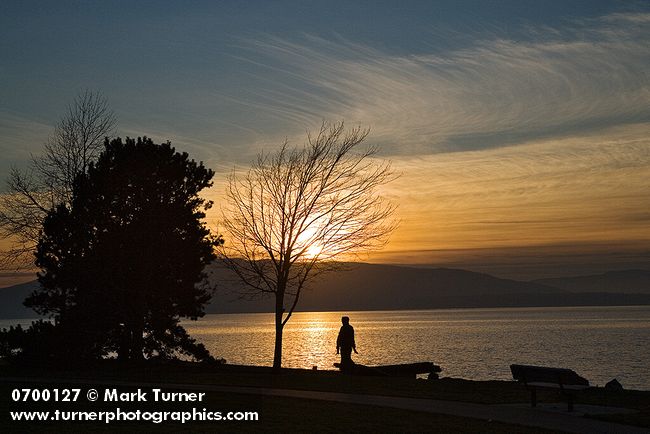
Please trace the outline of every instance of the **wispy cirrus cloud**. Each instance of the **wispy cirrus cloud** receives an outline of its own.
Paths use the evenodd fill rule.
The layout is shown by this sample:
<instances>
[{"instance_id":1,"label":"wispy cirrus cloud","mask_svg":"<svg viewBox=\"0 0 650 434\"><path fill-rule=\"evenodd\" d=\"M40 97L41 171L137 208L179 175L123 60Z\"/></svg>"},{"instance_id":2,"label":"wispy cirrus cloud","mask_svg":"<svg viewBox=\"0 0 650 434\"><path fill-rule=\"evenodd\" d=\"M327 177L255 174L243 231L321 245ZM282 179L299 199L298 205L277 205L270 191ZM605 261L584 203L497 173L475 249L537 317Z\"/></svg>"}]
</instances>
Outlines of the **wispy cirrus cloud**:
<instances>
[{"instance_id":1,"label":"wispy cirrus cloud","mask_svg":"<svg viewBox=\"0 0 650 434\"><path fill-rule=\"evenodd\" d=\"M335 41L306 36L298 42L272 37L247 43L242 59L260 68L254 79L267 83L255 91L241 92L232 100L269 114L300 131L324 118L341 119L372 126L374 139L385 144L386 153L422 153L486 148L624 123L650 120L650 79L647 72L650 62L650 14L615 14L595 19L575 21L562 28L528 28L520 40L504 39L497 34L483 35L471 47L428 54L388 54L378 49L342 40Z\"/></svg>"},{"instance_id":2,"label":"wispy cirrus cloud","mask_svg":"<svg viewBox=\"0 0 650 434\"><path fill-rule=\"evenodd\" d=\"M0 137L2 138L0 142L0 151L3 156L3 160L8 162L20 158L29 158L30 153L39 149L46 140L52 129L51 125L8 111L0 110Z\"/></svg>"}]
</instances>

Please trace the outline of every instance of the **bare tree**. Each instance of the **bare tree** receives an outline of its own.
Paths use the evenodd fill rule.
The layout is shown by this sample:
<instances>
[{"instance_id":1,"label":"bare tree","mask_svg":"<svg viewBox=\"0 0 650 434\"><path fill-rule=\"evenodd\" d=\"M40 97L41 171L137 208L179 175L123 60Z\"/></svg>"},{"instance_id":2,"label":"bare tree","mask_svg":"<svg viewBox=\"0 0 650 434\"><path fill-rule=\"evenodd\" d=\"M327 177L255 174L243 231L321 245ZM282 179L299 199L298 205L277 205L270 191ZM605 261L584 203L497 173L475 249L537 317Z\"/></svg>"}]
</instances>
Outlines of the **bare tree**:
<instances>
[{"instance_id":1,"label":"bare tree","mask_svg":"<svg viewBox=\"0 0 650 434\"><path fill-rule=\"evenodd\" d=\"M117 121L105 97L99 93L86 90L78 95L68 107L67 112L55 127L54 132L45 145L42 155L32 157L29 167L24 171L13 166L7 179L7 191L0 196L0 236L10 240L10 247L0 254L0 266L5 269L10 268L29 268L33 262L33 255L44 218L50 209L61 203L69 202L71 195L73 182L77 174L86 170L90 162L96 158L100 151L105 138L112 135Z\"/></svg>"},{"instance_id":2,"label":"bare tree","mask_svg":"<svg viewBox=\"0 0 650 434\"><path fill-rule=\"evenodd\" d=\"M247 296L271 295L275 297L275 345L273 366L277 371L281 366L283 329L297 306L302 291L312 278L324 272L333 270L341 260L348 260L358 254L384 245L395 226L392 216L394 207L379 195L379 188L394 177L388 162L379 162L372 158L376 152L372 148L356 152L370 131L357 128L347 131L341 122L331 125L324 123L315 137L308 133L307 146L301 149L289 149L287 142L275 154L262 154L245 176L239 178L232 174L227 189L227 203L223 215L224 227L229 236L220 251L220 257L228 268L234 271L243 283Z\"/></svg>"}]
</instances>

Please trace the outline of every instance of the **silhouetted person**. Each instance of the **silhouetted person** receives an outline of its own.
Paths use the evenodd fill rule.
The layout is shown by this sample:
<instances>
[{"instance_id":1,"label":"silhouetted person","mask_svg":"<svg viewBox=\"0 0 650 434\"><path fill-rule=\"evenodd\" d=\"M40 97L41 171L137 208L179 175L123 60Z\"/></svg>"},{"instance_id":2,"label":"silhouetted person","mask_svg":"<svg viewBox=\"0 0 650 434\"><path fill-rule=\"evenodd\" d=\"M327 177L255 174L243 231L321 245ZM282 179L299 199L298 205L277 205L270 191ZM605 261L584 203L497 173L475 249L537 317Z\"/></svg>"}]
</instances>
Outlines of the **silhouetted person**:
<instances>
[{"instance_id":1,"label":"silhouetted person","mask_svg":"<svg viewBox=\"0 0 650 434\"><path fill-rule=\"evenodd\" d=\"M337 339L337 354L341 353L341 363L340 368L343 370L350 368L354 363L351 358L351 354L353 350L357 353L354 335L354 329L349 323L349 317L343 315L342 320L342 326L340 329Z\"/></svg>"}]
</instances>

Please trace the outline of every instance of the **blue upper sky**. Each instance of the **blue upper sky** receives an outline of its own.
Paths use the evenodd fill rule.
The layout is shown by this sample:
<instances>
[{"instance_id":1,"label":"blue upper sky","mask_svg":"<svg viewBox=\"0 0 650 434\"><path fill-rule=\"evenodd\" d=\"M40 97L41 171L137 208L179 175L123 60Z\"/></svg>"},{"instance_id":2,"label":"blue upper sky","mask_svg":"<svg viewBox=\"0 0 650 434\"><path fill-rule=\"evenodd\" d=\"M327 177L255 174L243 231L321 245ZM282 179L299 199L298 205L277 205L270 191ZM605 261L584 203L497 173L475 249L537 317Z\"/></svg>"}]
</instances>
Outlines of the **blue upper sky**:
<instances>
[{"instance_id":1,"label":"blue upper sky","mask_svg":"<svg viewBox=\"0 0 650 434\"><path fill-rule=\"evenodd\" d=\"M532 41L547 27L557 29L576 26L576 21L595 18L616 12L635 11L644 8L642 3L595 1L500 1L354 1L187 1L3 1L0 10L0 115L15 117L14 121L53 124L76 93L87 88L102 91L114 106L125 132L150 133L163 140L166 134L233 146L280 132L286 135L310 127L309 122L296 126L269 114L275 107L251 109L250 104L267 103L287 88L313 91L315 85L302 77L292 81L291 68L301 68L275 56L270 47L261 47L256 44L272 41L301 44L304 49L319 45L310 38L342 45L356 44L376 50L383 56L443 55L452 51L475 46L478 41L500 39ZM36 135L28 137L37 143L20 145L38 149L41 142ZM15 136L4 118L0 132ZM331 114L314 107L314 117ZM319 97L327 92L319 89L309 93ZM12 140L0 145L4 148L19 144Z\"/></svg>"},{"instance_id":2,"label":"blue upper sky","mask_svg":"<svg viewBox=\"0 0 650 434\"><path fill-rule=\"evenodd\" d=\"M528 248L529 263L549 264L569 256L588 264L611 264L630 267L646 262L650 246L650 77L650 3L642 1L357 1L1 1L0 7L0 179L12 164L24 168L32 153L38 153L69 102L83 89L102 91L117 114L119 136L147 135L158 141L168 140L218 171L214 196L218 199L224 173L234 166L244 167L258 151L275 147L285 138L299 145L306 130L317 128L322 120L339 120L371 127L371 139L404 175L389 190L400 206L402 225L387 248L385 260L400 262L451 263L468 252L496 252L510 258L509 249ZM489 262L485 255L476 253L483 264Z\"/></svg>"}]
</instances>

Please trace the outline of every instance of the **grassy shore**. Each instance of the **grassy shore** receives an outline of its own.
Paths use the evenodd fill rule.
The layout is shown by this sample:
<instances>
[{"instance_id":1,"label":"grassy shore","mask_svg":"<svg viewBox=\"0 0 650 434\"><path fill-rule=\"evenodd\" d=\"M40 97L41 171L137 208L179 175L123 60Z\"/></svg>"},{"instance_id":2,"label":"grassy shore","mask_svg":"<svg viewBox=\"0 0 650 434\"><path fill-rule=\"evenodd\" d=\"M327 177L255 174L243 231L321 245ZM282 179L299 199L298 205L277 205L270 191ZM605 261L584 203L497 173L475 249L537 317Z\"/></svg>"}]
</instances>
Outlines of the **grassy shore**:
<instances>
[{"instance_id":1,"label":"grassy shore","mask_svg":"<svg viewBox=\"0 0 650 434\"><path fill-rule=\"evenodd\" d=\"M185 363L171 364L150 364L129 367L107 362L98 365L65 369L4 366L0 367L0 376L39 379L56 379L56 387L64 387L66 379L87 381L90 386L94 380L109 381L129 381L135 383L202 384L309 390L436 399L491 404L524 403L529 401L529 392L517 383L505 381L473 381L457 379L423 380L403 378L346 376L334 371L317 371L286 369L280 374L273 374L269 368L225 365L211 366ZM288 431L349 432L363 430L387 432L418 432L435 430L441 432L544 432L539 430L455 417L367 406L286 398L237 395L222 396L210 392L201 406L216 411L259 411L259 422L222 422L217 425L202 423L181 426L195 431L205 430L244 431ZM639 410L636 414L609 416L601 419L650 428L650 392L628 391L610 391L600 388L593 388L576 395L576 403L629 408ZM13 382L2 384L2 413L7 416L9 410L25 410L9 400L12 388L34 387L33 382L26 386ZM138 429L161 431L179 429L175 424L149 425L137 424ZM548 391L539 394L540 402L557 402L563 400L556 392ZM98 424L86 423L91 430L110 430L118 425L103 426ZM37 429L56 426L32 423L29 428ZM50 382L39 387L54 387ZM19 427L24 432L26 427L22 423ZM155 410L165 410L158 405Z\"/></svg>"}]
</instances>

